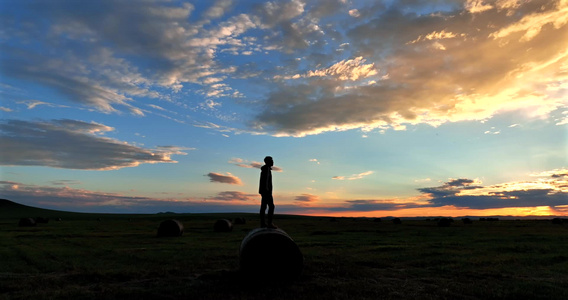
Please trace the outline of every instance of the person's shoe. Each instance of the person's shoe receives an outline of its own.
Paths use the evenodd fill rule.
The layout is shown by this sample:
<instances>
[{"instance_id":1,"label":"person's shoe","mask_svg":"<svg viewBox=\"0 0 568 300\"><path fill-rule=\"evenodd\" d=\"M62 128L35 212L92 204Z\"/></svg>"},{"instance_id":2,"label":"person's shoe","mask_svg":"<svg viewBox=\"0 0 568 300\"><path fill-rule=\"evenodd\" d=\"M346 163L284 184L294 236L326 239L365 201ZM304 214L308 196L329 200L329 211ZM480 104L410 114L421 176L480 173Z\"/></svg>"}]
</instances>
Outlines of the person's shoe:
<instances>
[{"instance_id":1,"label":"person's shoe","mask_svg":"<svg viewBox=\"0 0 568 300\"><path fill-rule=\"evenodd\" d=\"M260 227L262 228L266 228L268 226L264 223L261 223Z\"/></svg>"},{"instance_id":2,"label":"person's shoe","mask_svg":"<svg viewBox=\"0 0 568 300\"><path fill-rule=\"evenodd\" d=\"M265 227L272 229L276 229L279 228L275 225L271 223L272 224L270 224Z\"/></svg>"}]
</instances>

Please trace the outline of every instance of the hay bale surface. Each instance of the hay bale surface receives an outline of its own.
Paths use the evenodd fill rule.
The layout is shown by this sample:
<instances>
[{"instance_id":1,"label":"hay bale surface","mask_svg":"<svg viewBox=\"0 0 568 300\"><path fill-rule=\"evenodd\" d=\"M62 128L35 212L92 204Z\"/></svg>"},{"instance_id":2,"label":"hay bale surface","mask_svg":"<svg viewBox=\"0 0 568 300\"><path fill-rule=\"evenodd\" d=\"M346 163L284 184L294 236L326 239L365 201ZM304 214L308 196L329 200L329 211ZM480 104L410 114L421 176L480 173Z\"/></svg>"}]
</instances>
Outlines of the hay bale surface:
<instances>
[{"instance_id":1,"label":"hay bale surface","mask_svg":"<svg viewBox=\"0 0 568 300\"><path fill-rule=\"evenodd\" d=\"M35 219L36 224L37 223L43 223L45 224L49 222L49 218L37 217Z\"/></svg>"},{"instance_id":2,"label":"hay bale surface","mask_svg":"<svg viewBox=\"0 0 568 300\"><path fill-rule=\"evenodd\" d=\"M246 224L246 219L242 217L237 217L236 219L235 217L234 224L238 225L242 225Z\"/></svg>"},{"instance_id":3,"label":"hay bale surface","mask_svg":"<svg viewBox=\"0 0 568 300\"><path fill-rule=\"evenodd\" d=\"M440 218L437 223L438 226L441 227L449 227L453 221L451 218Z\"/></svg>"},{"instance_id":4,"label":"hay bale surface","mask_svg":"<svg viewBox=\"0 0 568 300\"><path fill-rule=\"evenodd\" d=\"M158 230L157 236L160 237L173 237L180 236L183 234L184 228L183 224L179 221L174 219L169 219L171 220L166 220L161 222L159 227Z\"/></svg>"},{"instance_id":5,"label":"hay bale surface","mask_svg":"<svg viewBox=\"0 0 568 300\"><path fill-rule=\"evenodd\" d=\"M37 225L36 221L32 218L21 218L19 221L18 226L23 227L30 227L35 226Z\"/></svg>"},{"instance_id":6,"label":"hay bale surface","mask_svg":"<svg viewBox=\"0 0 568 300\"><path fill-rule=\"evenodd\" d=\"M402 223L401 219L399 218L393 218L392 220L393 224L397 224L397 225Z\"/></svg>"},{"instance_id":7,"label":"hay bale surface","mask_svg":"<svg viewBox=\"0 0 568 300\"><path fill-rule=\"evenodd\" d=\"M303 267L303 256L298 246L288 234L281 229L258 228L249 232L243 240L241 244L239 255L241 271L247 276L260 280L264 279L269 280L292 280L298 278L301 274Z\"/></svg>"},{"instance_id":8,"label":"hay bale surface","mask_svg":"<svg viewBox=\"0 0 568 300\"><path fill-rule=\"evenodd\" d=\"M224 219L220 219L216 221L214 225L214 231L217 232L228 232L232 231L233 227L233 225L230 220Z\"/></svg>"},{"instance_id":9,"label":"hay bale surface","mask_svg":"<svg viewBox=\"0 0 568 300\"><path fill-rule=\"evenodd\" d=\"M469 218L463 218L462 220L463 224L471 224L474 222Z\"/></svg>"}]
</instances>

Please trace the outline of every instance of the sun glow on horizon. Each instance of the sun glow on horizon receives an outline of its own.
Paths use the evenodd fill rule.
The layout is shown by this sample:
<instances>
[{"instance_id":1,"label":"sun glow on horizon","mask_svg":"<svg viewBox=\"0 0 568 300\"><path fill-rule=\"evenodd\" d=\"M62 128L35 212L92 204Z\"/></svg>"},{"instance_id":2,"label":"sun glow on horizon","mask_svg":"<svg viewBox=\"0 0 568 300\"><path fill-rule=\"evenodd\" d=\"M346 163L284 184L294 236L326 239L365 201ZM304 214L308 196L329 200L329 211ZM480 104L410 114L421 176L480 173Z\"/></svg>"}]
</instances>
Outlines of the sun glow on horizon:
<instances>
[{"instance_id":1,"label":"sun glow on horizon","mask_svg":"<svg viewBox=\"0 0 568 300\"><path fill-rule=\"evenodd\" d=\"M568 209L561 211L556 210L548 206L499 208L493 209L479 209L457 208L454 206L446 206L435 208L414 208L398 210L386 211L346 212L348 211L336 212L326 212L322 211L318 212L317 211L301 215L318 216L343 217L360 217L373 218L396 217L457 217L474 216L479 217L500 216L507 217L554 216L568 216Z\"/></svg>"}]
</instances>

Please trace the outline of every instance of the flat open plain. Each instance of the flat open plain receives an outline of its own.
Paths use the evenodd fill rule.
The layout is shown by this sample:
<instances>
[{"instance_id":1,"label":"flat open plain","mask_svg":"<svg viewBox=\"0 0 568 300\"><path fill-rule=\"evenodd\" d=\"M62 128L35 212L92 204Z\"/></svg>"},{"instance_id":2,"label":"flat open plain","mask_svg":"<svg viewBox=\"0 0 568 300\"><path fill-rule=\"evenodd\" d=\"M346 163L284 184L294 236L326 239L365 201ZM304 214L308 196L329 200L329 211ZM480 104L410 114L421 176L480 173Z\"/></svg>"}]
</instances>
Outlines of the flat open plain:
<instances>
[{"instance_id":1,"label":"flat open plain","mask_svg":"<svg viewBox=\"0 0 568 300\"><path fill-rule=\"evenodd\" d=\"M107 215L62 213L50 211L3 208L0 217L0 299L313 299L568 299L568 224L557 225L545 220L505 220L486 223L473 218L473 224L463 224L458 218L448 227L439 227L434 220L404 220L397 226L384 217L380 223L370 219L287 216L278 215L275 222L293 238L304 255L304 267L301 277L291 282L271 281L271 261L266 261L266 282L251 281L239 273L238 251L242 240L257 224L257 215L251 214ZM180 237L157 238L158 223L171 217L183 222L186 232ZM235 225L232 232L214 232L213 225L217 219L244 217L247 224ZM42 212L51 221L32 227L18 227L18 220L27 212L31 218Z\"/></svg>"}]
</instances>

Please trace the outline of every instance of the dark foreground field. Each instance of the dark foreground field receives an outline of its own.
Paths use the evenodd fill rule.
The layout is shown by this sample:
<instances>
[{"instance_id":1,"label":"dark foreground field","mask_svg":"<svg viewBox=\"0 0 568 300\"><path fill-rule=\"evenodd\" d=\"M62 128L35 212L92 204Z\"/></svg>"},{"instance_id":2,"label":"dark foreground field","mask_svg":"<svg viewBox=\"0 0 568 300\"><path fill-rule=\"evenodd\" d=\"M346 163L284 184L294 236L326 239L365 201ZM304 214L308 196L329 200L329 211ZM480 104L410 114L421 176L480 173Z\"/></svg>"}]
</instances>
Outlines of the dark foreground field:
<instances>
[{"instance_id":1,"label":"dark foreground field","mask_svg":"<svg viewBox=\"0 0 568 300\"><path fill-rule=\"evenodd\" d=\"M247 232L256 227L256 216L244 214L206 215L115 215L61 214L62 221L55 221L57 212L47 213L51 219L48 224L39 224L35 227L17 227L17 221L25 209L15 210L12 215L4 208L0 215L0 299L307 299L568 299L568 224L556 225L548 221L513 221L481 222L466 225L457 219L450 227L438 227L435 221L404 221L398 226L384 218L381 223L366 219L336 219L312 217L278 216L275 222L296 241L305 258L304 269L300 279L290 282L259 282L250 280L238 273L238 249ZM159 221L175 217L185 225L185 232L182 237L156 238ZM247 225L236 225L231 233L213 233L213 222L220 218L234 218L238 216L247 218ZM272 264L266 261L267 275Z\"/></svg>"}]
</instances>

